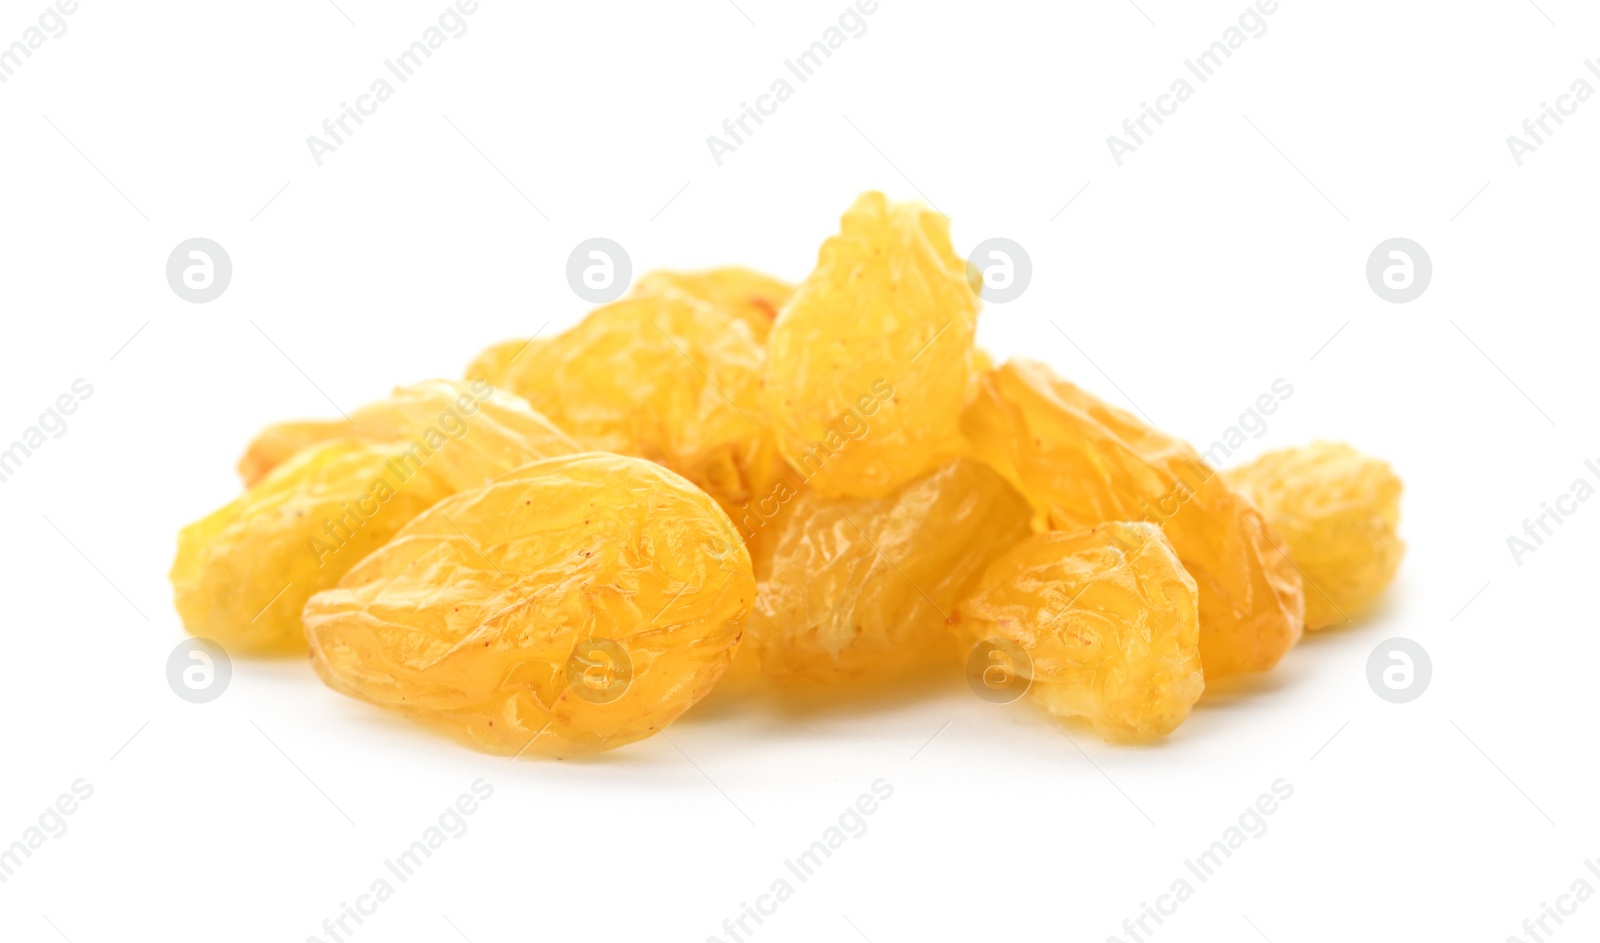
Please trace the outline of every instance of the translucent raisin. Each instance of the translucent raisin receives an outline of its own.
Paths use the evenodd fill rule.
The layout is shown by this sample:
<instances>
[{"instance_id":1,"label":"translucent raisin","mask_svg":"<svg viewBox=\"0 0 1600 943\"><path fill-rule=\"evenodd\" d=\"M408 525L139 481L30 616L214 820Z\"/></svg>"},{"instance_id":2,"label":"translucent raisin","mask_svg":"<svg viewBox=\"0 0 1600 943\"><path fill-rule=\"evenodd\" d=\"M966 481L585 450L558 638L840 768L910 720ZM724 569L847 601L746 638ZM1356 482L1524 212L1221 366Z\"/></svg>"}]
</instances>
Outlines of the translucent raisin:
<instances>
[{"instance_id":1,"label":"translucent raisin","mask_svg":"<svg viewBox=\"0 0 1600 943\"><path fill-rule=\"evenodd\" d=\"M651 295L675 291L709 304L743 321L758 341L764 342L778 313L793 293L794 286L775 278L744 267L725 267L708 270L684 272L656 271L645 275L635 283L632 293L636 295Z\"/></svg>"},{"instance_id":2,"label":"translucent raisin","mask_svg":"<svg viewBox=\"0 0 1600 943\"><path fill-rule=\"evenodd\" d=\"M960 595L992 559L1028 534L1030 512L1027 503L998 474L974 461L956 460L880 499L835 499L809 491L798 494L790 511L780 520L763 569L749 636L767 676L786 681L830 682L891 675L916 666L953 659L953 634L947 622Z\"/></svg>"},{"instance_id":3,"label":"translucent raisin","mask_svg":"<svg viewBox=\"0 0 1600 943\"><path fill-rule=\"evenodd\" d=\"M890 204L881 192L863 194L843 216L840 232L823 243L816 266L780 314L768 339L764 397L781 453L823 496L879 498L959 452L958 418L971 379L978 299L967 279L965 264L952 250L945 216L914 204Z\"/></svg>"},{"instance_id":4,"label":"translucent raisin","mask_svg":"<svg viewBox=\"0 0 1600 943\"><path fill-rule=\"evenodd\" d=\"M516 361L535 345L547 342L547 338L517 339L499 342L485 349L468 364L463 376L469 381L482 380L495 387L507 390L511 389L507 379L513 371Z\"/></svg>"},{"instance_id":5,"label":"translucent raisin","mask_svg":"<svg viewBox=\"0 0 1600 943\"><path fill-rule=\"evenodd\" d=\"M242 496L179 532L177 556L171 571L176 607L187 631L241 652L302 650L301 609L312 593L332 585L367 553L388 541L406 522L452 491L426 468L412 468L400 446L331 440L302 450L272 470Z\"/></svg>"},{"instance_id":6,"label":"translucent raisin","mask_svg":"<svg viewBox=\"0 0 1600 943\"><path fill-rule=\"evenodd\" d=\"M298 649L304 645L299 612L310 595L333 584L364 555L384 543L411 518L450 493L480 485L533 460L579 451L577 444L518 398L483 385L433 381L395 390L391 398L353 412L348 420L273 426L255 440L240 467L261 475L242 496L180 532L178 554L171 573L178 610L188 631L238 650Z\"/></svg>"},{"instance_id":7,"label":"translucent raisin","mask_svg":"<svg viewBox=\"0 0 1600 943\"><path fill-rule=\"evenodd\" d=\"M760 485L751 479L773 447L763 425L759 394L762 346L741 319L676 290L662 289L652 294L631 297L597 308L571 329L534 345L510 362L503 382L586 447L653 460L685 476L730 507L750 500Z\"/></svg>"},{"instance_id":8,"label":"translucent raisin","mask_svg":"<svg viewBox=\"0 0 1600 943\"><path fill-rule=\"evenodd\" d=\"M979 645L998 639L1015 643L1027 657L1025 665L1005 668L1029 672L1029 696L1054 716L1084 718L1105 740L1142 741L1167 735L1185 719L1204 688L1199 645L1197 588L1158 526L1150 523L1111 523L1075 533L1043 532L1025 539L988 566L978 586L959 606L961 629L968 641Z\"/></svg>"},{"instance_id":9,"label":"translucent raisin","mask_svg":"<svg viewBox=\"0 0 1600 943\"><path fill-rule=\"evenodd\" d=\"M1386 462L1366 456L1345 444L1318 442L1309 446L1267 453L1249 464L1224 472L1226 481L1256 501L1305 577L1306 627L1313 630L1344 622L1366 611L1393 579L1405 548L1397 533L1402 483Z\"/></svg>"},{"instance_id":10,"label":"translucent raisin","mask_svg":"<svg viewBox=\"0 0 1600 943\"><path fill-rule=\"evenodd\" d=\"M270 426L257 436L238 465L247 487L284 460L312 444L333 440L407 445L419 460L425 455L434 472L457 489L481 485L493 477L536 458L578 451L577 443L518 397L498 390L484 381L463 382L432 380L394 389L389 397L360 408L344 419L292 422Z\"/></svg>"},{"instance_id":11,"label":"translucent raisin","mask_svg":"<svg viewBox=\"0 0 1600 943\"><path fill-rule=\"evenodd\" d=\"M415 518L392 541L354 567L335 588L312 597L304 612L313 665L325 682L344 693L390 708L486 751L562 756L611 748L654 734L708 692L732 658L755 593L749 558L730 521L709 496L657 464L612 454L588 453L536 462L487 487L454 495Z\"/></svg>"},{"instance_id":12,"label":"translucent raisin","mask_svg":"<svg viewBox=\"0 0 1600 943\"><path fill-rule=\"evenodd\" d=\"M1302 635L1304 605L1300 577L1283 546L1254 504L1230 488L1190 447L1057 377L1043 364L1014 360L985 375L962 423L973 454L998 469L1031 500L1051 529L1075 531L1114 521L1158 522L1199 589L1200 649L1207 677L1263 671L1275 665Z\"/></svg>"}]
</instances>

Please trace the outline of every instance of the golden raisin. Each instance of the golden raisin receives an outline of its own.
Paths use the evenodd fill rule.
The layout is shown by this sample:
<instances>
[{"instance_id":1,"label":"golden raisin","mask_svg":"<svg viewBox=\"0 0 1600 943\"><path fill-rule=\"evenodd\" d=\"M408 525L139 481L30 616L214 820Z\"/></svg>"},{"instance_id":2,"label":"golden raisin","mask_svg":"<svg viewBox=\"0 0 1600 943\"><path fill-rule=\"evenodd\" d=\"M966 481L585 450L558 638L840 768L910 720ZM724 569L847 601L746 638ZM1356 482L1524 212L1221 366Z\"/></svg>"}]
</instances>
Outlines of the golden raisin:
<instances>
[{"instance_id":1,"label":"golden raisin","mask_svg":"<svg viewBox=\"0 0 1600 943\"><path fill-rule=\"evenodd\" d=\"M512 362L504 382L586 447L639 457L666 465L730 506L749 500L754 490L749 469L762 463L763 450L772 448L762 430L759 394L762 348L744 321L680 292L665 290L655 294L628 298L597 308L570 330L533 346Z\"/></svg>"},{"instance_id":2,"label":"golden raisin","mask_svg":"<svg viewBox=\"0 0 1600 943\"><path fill-rule=\"evenodd\" d=\"M1204 687L1199 648L1199 618L1196 586L1157 524L1142 523L1107 523L1076 534L1052 531L1032 535L989 565L975 591L960 604L960 625L965 638L980 645L999 639L1013 642L1027 655L1028 695L1054 716L1084 718L1105 740L1142 741L1167 735L1185 719Z\"/></svg>"},{"instance_id":3,"label":"golden raisin","mask_svg":"<svg viewBox=\"0 0 1600 943\"><path fill-rule=\"evenodd\" d=\"M456 491L475 487L536 459L576 452L579 446L517 398L481 385L432 381L396 390L390 399L361 408L348 419L316 424L318 429L280 463L266 460L276 445L296 438L274 426L257 439L241 467L273 466L245 494L180 532L178 554L171 573L178 609L188 631L239 650L294 649L304 645L299 612L312 593L335 584L342 574L422 510Z\"/></svg>"},{"instance_id":4,"label":"golden raisin","mask_svg":"<svg viewBox=\"0 0 1600 943\"><path fill-rule=\"evenodd\" d=\"M884 676L952 655L953 634L946 622L960 595L992 559L1029 533L1030 508L998 474L976 462L958 459L880 499L836 499L806 491L796 497L791 511L783 516L764 565L748 642L757 648L764 673L776 679L833 682L866 676Z\"/></svg>"},{"instance_id":5,"label":"golden raisin","mask_svg":"<svg viewBox=\"0 0 1600 943\"><path fill-rule=\"evenodd\" d=\"M1394 577L1405 548L1397 533L1402 483L1386 462L1363 455L1348 445L1318 442L1309 446L1267 453L1253 462L1222 473L1229 484L1252 498L1287 545L1289 554L1306 578L1306 627L1313 630L1344 622L1366 610Z\"/></svg>"},{"instance_id":6,"label":"golden raisin","mask_svg":"<svg viewBox=\"0 0 1600 943\"><path fill-rule=\"evenodd\" d=\"M1301 636L1304 605L1299 575L1257 507L1227 486L1186 443L1167 436L1059 378L1041 363L1014 360L983 376L978 395L961 420L973 454L994 466L1028 497L1052 529L1074 531L1117 520L1158 522L1199 589L1200 649L1207 678L1265 670L1276 664Z\"/></svg>"},{"instance_id":7,"label":"golden raisin","mask_svg":"<svg viewBox=\"0 0 1600 943\"><path fill-rule=\"evenodd\" d=\"M237 466L238 474L246 487L252 487L274 469L308 448L340 438L341 434L355 431L348 424L317 420L277 423L264 429L252 440Z\"/></svg>"},{"instance_id":8,"label":"golden raisin","mask_svg":"<svg viewBox=\"0 0 1600 943\"><path fill-rule=\"evenodd\" d=\"M284 651L304 648L300 616L305 602L314 592L331 586L364 555L386 543L407 521L452 492L428 467L416 468L400 446L332 440L304 449L276 467L239 498L180 531L178 553L171 572L176 608L189 634L214 640L235 651Z\"/></svg>"},{"instance_id":9,"label":"golden raisin","mask_svg":"<svg viewBox=\"0 0 1600 943\"><path fill-rule=\"evenodd\" d=\"M578 444L520 398L498 390L483 381L464 382L433 380L394 389L389 397L358 409L346 419L287 423L269 427L255 438L238 467L247 487L280 462L311 444L338 439L377 443L405 444L418 460L427 459L433 471L457 490L480 485L502 473L536 458L577 452Z\"/></svg>"},{"instance_id":10,"label":"golden raisin","mask_svg":"<svg viewBox=\"0 0 1600 943\"><path fill-rule=\"evenodd\" d=\"M748 555L728 519L709 497L658 464L611 454L587 453L533 463L484 488L457 494L419 515L390 542L352 569L337 587L312 597L304 613L314 668L333 689L400 712L486 751L562 756L611 748L651 735L705 695L731 661L755 592Z\"/></svg>"},{"instance_id":11,"label":"golden raisin","mask_svg":"<svg viewBox=\"0 0 1600 943\"><path fill-rule=\"evenodd\" d=\"M506 381L516 361L534 345L546 342L543 338L504 340L485 349L469 363L463 375L467 381L481 380L495 387L508 390L510 386Z\"/></svg>"},{"instance_id":12,"label":"golden raisin","mask_svg":"<svg viewBox=\"0 0 1600 943\"><path fill-rule=\"evenodd\" d=\"M632 288L633 295L654 295L674 290L716 307L746 323L756 340L764 342L779 311L793 293L794 286L746 267L724 267L709 270L685 272L657 271L644 275Z\"/></svg>"},{"instance_id":13,"label":"golden raisin","mask_svg":"<svg viewBox=\"0 0 1600 943\"><path fill-rule=\"evenodd\" d=\"M958 419L971 375L979 299L967 281L965 264L952 250L945 216L911 203L890 204L882 193L864 193L843 216L840 232L823 243L816 266L780 314L769 337L764 382L767 408L782 455L823 496L880 498L931 468L938 460L959 453Z\"/></svg>"}]
</instances>

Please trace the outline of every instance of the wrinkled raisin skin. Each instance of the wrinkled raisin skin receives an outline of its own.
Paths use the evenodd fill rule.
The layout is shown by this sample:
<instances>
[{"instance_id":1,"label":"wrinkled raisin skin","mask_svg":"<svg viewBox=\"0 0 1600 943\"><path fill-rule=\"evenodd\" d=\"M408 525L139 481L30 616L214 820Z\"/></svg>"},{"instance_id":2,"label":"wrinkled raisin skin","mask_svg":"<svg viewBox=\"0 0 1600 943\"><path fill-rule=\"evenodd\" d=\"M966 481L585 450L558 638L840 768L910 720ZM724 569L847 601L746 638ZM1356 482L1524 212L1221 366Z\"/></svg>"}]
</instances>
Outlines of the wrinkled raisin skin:
<instances>
[{"instance_id":1,"label":"wrinkled raisin skin","mask_svg":"<svg viewBox=\"0 0 1600 943\"><path fill-rule=\"evenodd\" d=\"M410 522L392 541L354 567L335 588L312 597L304 613L314 669L335 690L387 707L488 752L563 756L609 749L651 735L706 694L731 661L755 593L749 557L731 523L711 498L668 470L644 460L603 453L586 453L534 463L489 486L449 497ZM568 663L596 646L621 648L631 667L616 696L597 702L573 682Z\"/></svg>"},{"instance_id":2,"label":"wrinkled raisin skin","mask_svg":"<svg viewBox=\"0 0 1600 943\"><path fill-rule=\"evenodd\" d=\"M406 445L456 489L475 487L501 473L535 458L577 452L578 444L520 398L502 391L485 381L430 380L394 389L387 398L368 404L342 419L280 423L263 430L251 443L238 468L247 488L278 464L309 446L335 440Z\"/></svg>"},{"instance_id":3,"label":"wrinkled raisin skin","mask_svg":"<svg viewBox=\"0 0 1600 943\"><path fill-rule=\"evenodd\" d=\"M176 608L189 634L214 640L231 651L268 653L303 650L305 644L300 619L301 608L313 593L331 586L366 554L388 541L407 521L450 493L450 488L424 468L401 483L390 468L405 456L398 446L330 440L302 451L278 466L242 496L179 532L179 549L170 574ZM373 497L379 482L385 483L387 498Z\"/></svg>"},{"instance_id":4,"label":"wrinkled raisin skin","mask_svg":"<svg viewBox=\"0 0 1600 943\"><path fill-rule=\"evenodd\" d=\"M535 459L576 452L579 446L520 399L483 384L429 381L396 389L389 398L361 408L346 419L273 426L256 438L240 467L250 483L245 494L180 532L178 553L171 572L176 607L188 631L238 651L293 651L305 647L299 613L311 594L331 586L364 555L384 543L411 518L455 491L477 486Z\"/></svg>"},{"instance_id":5,"label":"wrinkled raisin skin","mask_svg":"<svg viewBox=\"0 0 1600 943\"><path fill-rule=\"evenodd\" d=\"M713 269L687 272L657 271L649 273L638 280L631 291L635 296L679 292L706 303L736 317L748 326L757 340L764 342L779 311L793 294L794 286L765 274L744 267L725 267Z\"/></svg>"},{"instance_id":6,"label":"wrinkled raisin skin","mask_svg":"<svg viewBox=\"0 0 1600 943\"><path fill-rule=\"evenodd\" d=\"M1257 502L1306 578L1306 629L1315 630L1346 622L1368 610L1393 579L1405 549L1397 533L1402 482L1385 462L1366 456L1345 444L1318 442L1306 447L1269 452L1249 464L1224 472L1225 480Z\"/></svg>"},{"instance_id":7,"label":"wrinkled raisin skin","mask_svg":"<svg viewBox=\"0 0 1600 943\"><path fill-rule=\"evenodd\" d=\"M1205 687L1199 651L1199 618L1196 586L1157 525L1146 523L1110 523L1077 533L1043 532L1027 538L988 566L977 589L960 604L960 626L968 641L977 645L994 638L1016 642L1031 661L1030 697L1054 716L1084 718L1105 740L1143 741L1165 736L1182 723Z\"/></svg>"},{"instance_id":8,"label":"wrinkled raisin skin","mask_svg":"<svg viewBox=\"0 0 1600 943\"><path fill-rule=\"evenodd\" d=\"M757 649L766 675L788 682L829 682L889 676L935 660L951 660L954 637L947 623L956 602L989 561L1029 533L1030 508L998 474L976 462L956 459L882 499L838 499L807 492L796 498L770 545L763 544L762 575L748 642Z\"/></svg>"},{"instance_id":9,"label":"wrinkled raisin skin","mask_svg":"<svg viewBox=\"0 0 1600 943\"><path fill-rule=\"evenodd\" d=\"M761 420L759 392L763 348L747 324L733 314L672 288L662 288L598 307L571 329L533 344L503 367L502 382L586 447L657 461L714 495L729 511L757 496L762 484L761 471L773 449L771 437Z\"/></svg>"},{"instance_id":10,"label":"wrinkled raisin skin","mask_svg":"<svg viewBox=\"0 0 1600 943\"><path fill-rule=\"evenodd\" d=\"M960 450L958 419L971 377L978 304L963 263L951 248L946 217L915 204L890 204L882 193L864 193L844 215L840 232L823 243L817 264L781 312L769 335L764 382L766 404L781 454L825 497L881 498Z\"/></svg>"},{"instance_id":11,"label":"wrinkled raisin skin","mask_svg":"<svg viewBox=\"0 0 1600 943\"><path fill-rule=\"evenodd\" d=\"M1192 448L1061 379L1040 363L1014 360L984 375L962 421L972 454L996 467L1031 500L1051 529L1074 531L1117 520L1158 522L1199 589L1201 655L1207 678L1268 670L1301 638L1304 606L1300 577L1281 542L1253 503L1228 487Z\"/></svg>"}]
</instances>

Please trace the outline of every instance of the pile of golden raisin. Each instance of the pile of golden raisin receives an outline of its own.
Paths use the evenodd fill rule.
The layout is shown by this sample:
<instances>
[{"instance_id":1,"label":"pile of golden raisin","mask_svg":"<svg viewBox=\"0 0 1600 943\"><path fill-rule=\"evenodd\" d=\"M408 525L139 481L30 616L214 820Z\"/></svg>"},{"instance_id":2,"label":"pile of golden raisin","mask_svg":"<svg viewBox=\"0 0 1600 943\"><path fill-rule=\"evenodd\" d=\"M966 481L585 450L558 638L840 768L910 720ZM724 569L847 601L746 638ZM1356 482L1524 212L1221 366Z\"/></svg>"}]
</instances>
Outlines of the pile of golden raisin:
<instances>
[{"instance_id":1,"label":"pile of golden raisin","mask_svg":"<svg viewBox=\"0 0 1600 943\"><path fill-rule=\"evenodd\" d=\"M994 366L975 345L980 285L952 248L945 216L869 192L854 202L798 287L742 268L652 274L560 335L489 347L460 380L420 382L338 420L288 423L263 430L240 463L244 494L181 532L172 581L185 628L239 653L305 650L329 687L405 714L487 751L561 756L615 747L657 732L716 687L874 684L911 671L995 667L1052 716L1079 718L1108 740L1139 741L1167 735L1185 719L1210 678L1270 670L1308 629L1347 622L1371 604L1394 576L1404 547L1397 535L1400 482L1385 463L1332 443L1281 451L1219 474L1194 450L1026 359Z\"/></svg>"}]
</instances>

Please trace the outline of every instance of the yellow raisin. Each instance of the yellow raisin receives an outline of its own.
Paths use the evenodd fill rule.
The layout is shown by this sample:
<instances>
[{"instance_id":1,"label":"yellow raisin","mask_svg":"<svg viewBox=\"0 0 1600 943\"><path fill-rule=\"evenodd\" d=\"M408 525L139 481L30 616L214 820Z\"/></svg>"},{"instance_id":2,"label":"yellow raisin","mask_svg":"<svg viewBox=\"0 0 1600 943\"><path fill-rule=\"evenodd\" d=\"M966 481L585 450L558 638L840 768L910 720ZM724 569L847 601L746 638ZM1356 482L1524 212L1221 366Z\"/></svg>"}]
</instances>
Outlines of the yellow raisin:
<instances>
[{"instance_id":1,"label":"yellow raisin","mask_svg":"<svg viewBox=\"0 0 1600 943\"><path fill-rule=\"evenodd\" d=\"M376 443L405 444L418 460L428 460L435 472L458 490L483 484L495 476L535 458L577 452L578 444L520 398L502 391L481 380L466 382L432 380L394 389L390 396L353 412L347 419L293 422L269 426L252 442L238 468L248 487L277 464L309 445L336 439Z\"/></svg>"},{"instance_id":2,"label":"yellow raisin","mask_svg":"<svg viewBox=\"0 0 1600 943\"><path fill-rule=\"evenodd\" d=\"M388 541L407 521L452 492L428 467L414 468L400 446L330 440L300 451L276 467L239 498L180 531L178 553L171 572L176 608L189 634L211 639L236 652L290 651L305 648L300 616L305 602L314 592L331 586L363 556Z\"/></svg>"},{"instance_id":3,"label":"yellow raisin","mask_svg":"<svg viewBox=\"0 0 1600 943\"><path fill-rule=\"evenodd\" d=\"M180 532L178 553L171 575L180 614L190 634L210 638L236 650L278 650L304 647L299 611L312 593L335 584L341 575L423 509L454 492L477 486L536 459L579 451L577 444L518 398L482 385L432 381L396 390L390 399L357 410L348 420L272 427L249 449L245 465L262 467L277 444L301 438L305 441L248 487L245 494ZM288 434L279 430L316 425L315 434Z\"/></svg>"},{"instance_id":4,"label":"yellow raisin","mask_svg":"<svg viewBox=\"0 0 1600 943\"><path fill-rule=\"evenodd\" d=\"M750 560L731 523L710 497L658 464L612 454L586 453L533 463L484 488L457 494L419 515L389 543L352 569L336 587L312 597L304 612L313 665L325 682L342 692L400 712L486 751L561 756L608 749L654 734L707 693L732 658L755 593Z\"/></svg>"},{"instance_id":5,"label":"yellow raisin","mask_svg":"<svg viewBox=\"0 0 1600 943\"><path fill-rule=\"evenodd\" d=\"M236 466L238 473L246 488L255 485L275 468L301 452L316 445L341 438L341 434L355 431L348 424L317 420L277 423L262 430L251 442Z\"/></svg>"},{"instance_id":6,"label":"yellow raisin","mask_svg":"<svg viewBox=\"0 0 1600 943\"><path fill-rule=\"evenodd\" d=\"M506 381L517 359L535 345L546 342L543 338L504 340L485 349L469 363L464 373L465 379L469 381L482 380L495 387L509 390L510 386Z\"/></svg>"},{"instance_id":7,"label":"yellow raisin","mask_svg":"<svg viewBox=\"0 0 1600 943\"><path fill-rule=\"evenodd\" d=\"M1199 643L1197 587L1158 526L1150 523L1109 523L1075 533L1050 531L1031 535L989 565L975 591L959 605L960 626L967 640L981 646L998 639L1011 642L1026 655L1026 665L1003 667L1028 673L1028 696L1054 716L1084 718L1105 740L1142 741L1164 736L1181 724L1204 689Z\"/></svg>"},{"instance_id":8,"label":"yellow raisin","mask_svg":"<svg viewBox=\"0 0 1600 943\"><path fill-rule=\"evenodd\" d=\"M1318 442L1308 446L1267 453L1254 461L1222 473L1229 484L1251 497L1260 507L1306 578L1306 628L1314 630L1347 621L1368 609L1395 576L1405 548L1397 533L1402 483L1386 462L1366 456L1346 444Z\"/></svg>"},{"instance_id":9,"label":"yellow raisin","mask_svg":"<svg viewBox=\"0 0 1600 943\"><path fill-rule=\"evenodd\" d=\"M987 563L1029 533L1030 508L998 474L974 461L958 459L880 499L829 499L809 490L798 494L767 549L748 642L757 649L764 674L782 681L829 682L887 676L953 656L953 633L947 622L956 602Z\"/></svg>"},{"instance_id":10,"label":"yellow raisin","mask_svg":"<svg viewBox=\"0 0 1600 943\"><path fill-rule=\"evenodd\" d=\"M1199 589L1200 649L1207 678L1268 670L1301 638L1304 607L1300 577L1268 523L1250 501L1227 486L1186 443L1166 435L1059 378L1041 363L1013 360L985 375L962 423L973 454L994 466L1031 500L1051 529L1074 531L1113 521L1147 521L1159 524Z\"/></svg>"},{"instance_id":11,"label":"yellow raisin","mask_svg":"<svg viewBox=\"0 0 1600 943\"><path fill-rule=\"evenodd\" d=\"M657 271L647 274L635 283L631 293L638 295L651 295L677 291L718 308L744 322L758 341L764 342L779 311L792 295L794 286L746 267L724 267L709 270L684 272Z\"/></svg>"},{"instance_id":12,"label":"yellow raisin","mask_svg":"<svg viewBox=\"0 0 1600 943\"><path fill-rule=\"evenodd\" d=\"M759 463L770 439L763 432L759 395L762 347L742 320L680 292L665 290L654 294L626 298L598 308L569 330L534 346L513 361L505 383L586 447L653 460L683 475L730 507L749 500L755 490L748 471Z\"/></svg>"},{"instance_id":13,"label":"yellow raisin","mask_svg":"<svg viewBox=\"0 0 1600 943\"><path fill-rule=\"evenodd\" d=\"M890 204L882 193L863 194L843 216L840 232L823 243L816 266L780 313L769 337L764 382L767 408L781 454L823 496L880 498L959 451L958 419L972 373L973 345L979 302L967 279L966 266L951 247L946 217L915 204Z\"/></svg>"}]
</instances>

